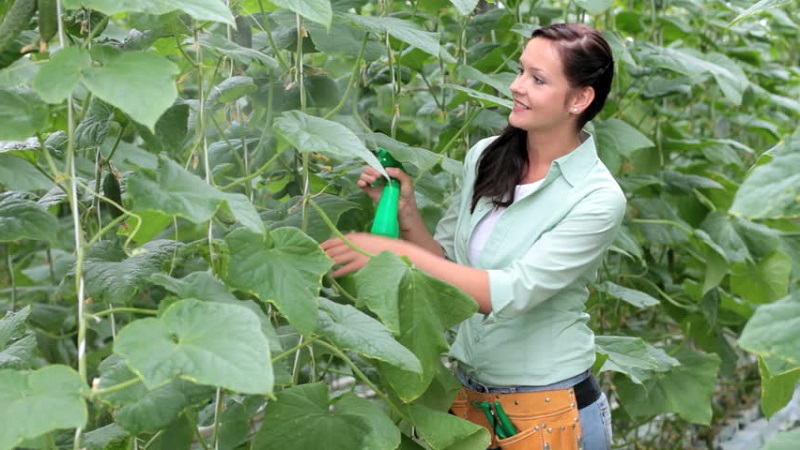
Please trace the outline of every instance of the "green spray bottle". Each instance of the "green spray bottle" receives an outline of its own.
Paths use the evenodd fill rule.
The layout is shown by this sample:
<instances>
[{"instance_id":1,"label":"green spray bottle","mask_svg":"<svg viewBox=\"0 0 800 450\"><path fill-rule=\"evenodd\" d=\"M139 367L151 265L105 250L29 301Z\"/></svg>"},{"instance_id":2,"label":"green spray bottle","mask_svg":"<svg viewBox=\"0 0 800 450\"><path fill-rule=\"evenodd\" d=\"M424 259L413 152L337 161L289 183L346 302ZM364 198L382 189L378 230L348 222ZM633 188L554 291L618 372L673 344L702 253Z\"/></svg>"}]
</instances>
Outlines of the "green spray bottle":
<instances>
[{"instance_id":1,"label":"green spray bottle","mask_svg":"<svg viewBox=\"0 0 800 450\"><path fill-rule=\"evenodd\" d=\"M400 181L391 177L385 184L380 198L378 204L370 232L373 234L381 235L393 238L399 238L400 234L398 216L400 193ZM403 169L402 164L393 157L389 152L382 148L378 148L375 153L380 163L386 168L391 167Z\"/></svg>"}]
</instances>

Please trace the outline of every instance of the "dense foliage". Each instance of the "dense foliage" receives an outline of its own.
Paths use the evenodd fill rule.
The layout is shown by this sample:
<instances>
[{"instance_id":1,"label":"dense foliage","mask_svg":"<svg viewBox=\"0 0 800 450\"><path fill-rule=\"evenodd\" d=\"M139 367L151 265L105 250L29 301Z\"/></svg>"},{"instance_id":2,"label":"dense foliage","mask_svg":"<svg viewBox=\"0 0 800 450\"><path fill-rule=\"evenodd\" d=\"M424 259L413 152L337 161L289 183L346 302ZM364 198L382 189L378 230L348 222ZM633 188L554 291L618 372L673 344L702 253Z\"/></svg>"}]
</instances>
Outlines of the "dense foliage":
<instances>
[{"instance_id":1,"label":"dense foliage","mask_svg":"<svg viewBox=\"0 0 800 450\"><path fill-rule=\"evenodd\" d=\"M598 370L613 402L616 443L633 448L676 448L712 442L718 426L757 395L767 416L786 405L800 377L800 267L800 131L800 57L797 9L791 0L550 0L376 0L0 0L0 281L0 406L0 448L229 449L484 449L488 440L486 432L445 412L458 385L441 362L451 328L477 309L463 293L389 254L378 255L358 274L336 281L326 275L332 264L316 244L337 233L368 229L375 205L354 185L362 164L379 165L369 150L387 148L413 176L426 221L432 228L459 184L461 158L473 142L503 127L510 103L508 88L522 44L537 26L555 21L584 21L602 30L613 46L618 64L614 88L604 113L591 124L602 155L630 199L623 232L606 259L588 305L597 334ZM770 448L785 448L793 440L783 436Z\"/></svg>"}]
</instances>

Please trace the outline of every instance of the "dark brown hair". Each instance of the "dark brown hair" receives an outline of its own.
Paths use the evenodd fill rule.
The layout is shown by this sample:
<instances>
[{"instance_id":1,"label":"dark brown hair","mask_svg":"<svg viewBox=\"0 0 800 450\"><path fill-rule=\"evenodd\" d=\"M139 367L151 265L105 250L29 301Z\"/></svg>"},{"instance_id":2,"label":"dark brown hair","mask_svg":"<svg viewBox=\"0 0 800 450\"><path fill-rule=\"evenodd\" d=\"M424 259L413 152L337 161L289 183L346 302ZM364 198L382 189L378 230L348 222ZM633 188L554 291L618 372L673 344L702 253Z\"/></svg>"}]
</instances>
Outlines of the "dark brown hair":
<instances>
[{"instance_id":1,"label":"dark brown hair","mask_svg":"<svg viewBox=\"0 0 800 450\"><path fill-rule=\"evenodd\" d=\"M607 42L600 32L587 25L570 23L559 23L540 28L533 32L531 38L541 38L549 40L556 44L567 80L573 89L592 87L595 95L593 101L578 118L577 126L579 130L601 111L610 91L614 70L614 61L612 52ZM527 132L509 124L495 141L484 150L478 164L470 211L474 210L480 198L485 197L491 198L494 205L506 207L513 203L515 188L523 178L525 170L528 166L527 139Z\"/></svg>"}]
</instances>

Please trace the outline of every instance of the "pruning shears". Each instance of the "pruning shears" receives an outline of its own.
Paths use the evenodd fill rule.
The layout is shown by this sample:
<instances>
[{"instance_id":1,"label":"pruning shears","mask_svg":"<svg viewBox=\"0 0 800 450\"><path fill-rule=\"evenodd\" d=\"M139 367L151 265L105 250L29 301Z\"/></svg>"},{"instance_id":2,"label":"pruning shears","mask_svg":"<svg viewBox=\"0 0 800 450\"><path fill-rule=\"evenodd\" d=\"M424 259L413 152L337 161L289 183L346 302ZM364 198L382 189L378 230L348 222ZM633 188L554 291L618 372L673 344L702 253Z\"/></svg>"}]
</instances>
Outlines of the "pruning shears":
<instances>
[{"instance_id":1,"label":"pruning shears","mask_svg":"<svg viewBox=\"0 0 800 450\"><path fill-rule=\"evenodd\" d=\"M494 403L487 401L479 402L475 405L483 411L490 425L494 430L495 434L501 439L505 439L514 435L518 432L508 417L499 401L495 400Z\"/></svg>"}]
</instances>

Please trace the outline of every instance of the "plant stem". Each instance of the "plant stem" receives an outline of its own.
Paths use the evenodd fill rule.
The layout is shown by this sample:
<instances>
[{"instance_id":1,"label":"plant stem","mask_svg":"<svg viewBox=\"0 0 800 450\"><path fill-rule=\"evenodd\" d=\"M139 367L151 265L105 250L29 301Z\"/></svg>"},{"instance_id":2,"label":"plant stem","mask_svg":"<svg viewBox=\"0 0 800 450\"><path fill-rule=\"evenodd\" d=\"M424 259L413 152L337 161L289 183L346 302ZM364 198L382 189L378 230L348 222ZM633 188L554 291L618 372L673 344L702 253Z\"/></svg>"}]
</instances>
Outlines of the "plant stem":
<instances>
[{"instance_id":1,"label":"plant stem","mask_svg":"<svg viewBox=\"0 0 800 450\"><path fill-rule=\"evenodd\" d=\"M317 343L326 348L344 361L351 369L356 376L365 384L388 404L400 417L407 418L405 413L398 408L385 393L380 390L357 366L345 353L335 346L328 343L322 340Z\"/></svg>"},{"instance_id":2,"label":"plant stem","mask_svg":"<svg viewBox=\"0 0 800 450\"><path fill-rule=\"evenodd\" d=\"M90 398L93 399L133 386L141 382L141 379L137 377L131 379L104 389L92 390L90 394Z\"/></svg>"},{"instance_id":3,"label":"plant stem","mask_svg":"<svg viewBox=\"0 0 800 450\"><path fill-rule=\"evenodd\" d=\"M85 299L83 269L85 255L83 237L80 221L79 200L77 190L77 181L74 138L75 129L74 106L73 97L71 93L67 96L67 153L66 157L69 182L67 188L70 209L72 217L76 259L74 269L75 286L77 297L78 334L77 339L78 372L83 383L87 383L86 338L86 331L87 325L84 313ZM66 44L66 37L63 19L63 6L61 0L57 0L56 5L58 21L58 34L60 47L64 48ZM81 449L81 440L83 427L76 427L73 442L73 450ZM49 156L49 152L45 149L45 154Z\"/></svg>"},{"instance_id":4,"label":"plant stem","mask_svg":"<svg viewBox=\"0 0 800 450\"><path fill-rule=\"evenodd\" d=\"M247 182L260 175L273 165L272 164L278 159L278 157L284 152L280 151L276 151L275 155L257 170L251 174L232 182L222 187L221 190L225 191L233 187Z\"/></svg>"},{"instance_id":5,"label":"plant stem","mask_svg":"<svg viewBox=\"0 0 800 450\"><path fill-rule=\"evenodd\" d=\"M300 14L296 14L297 37L295 81L299 88L300 102L300 110L305 113L307 108L307 99L305 87L303 41L305 37L305 31L303 27L303 18ZM297 150L301 152L302 164L303 194L301 212L302 221L301 228L304 233L308 228L308 201L310 197L309 153L298 148Z\"/></svg>"},{"instance_id":6,"label":"plant stem","mask_svg":"<svg viewBox=\"0 0 800 450\"><path fill-rule=\"evenodd\" d=\"M325 213L323 209L316 204L313 199L309 199L309 203L314 207L331 231L338 237L347 245L354 250L364 255L372 257L374 255L358 247L346 238L346 236L340 232L336 226Z\"/></svg>"},{"instance_id":7,"label":"plant stem","mask_svg":"<svg viewBox=\"0 0 800 450\"><path fill-rule=\"evenodd\" d=\"M271 361L273 364L279 360L284 358L304 347L312 344L316 342L316 338L312 338L305 342L300 341L297 345L290 349L283 352L276 356L271 358Z\"/></svg>"},{"instance_id":8,"label":"plant stem","mask_svg":"<svg viewBox=\"0 0 800 450\"><path fill-rule=\"evenodd\" d=\"M98 318L102 317L116 313L124 313L122 312L141 314L156 316L158 315L158 311L156 310L128 307L119 307L117 308L112 308L96 313L90 314L87 316L94 318Z\"/></svg>"},{"instance_id":9,"label":"plant stem","mask_svg":"<svg viewBox=\"0 0 800 450\"><path fill-rule=\"evenodd\" d=\"M333 109L326 114L323 118L328 119L337 113L346 104L349 94L353 87L357 82L359 77L360 67L363 59L363 55L368 41L369 33L366 32L353 67L353 72L340 101Z\"/></svg>"},{"instance_id":10,"label":"plant stem","mask_svg":"<svg viewBox=\"0 0 800 450\"><path fill-rule=\"evenodd\" d=\"M358 299L351 294L339 284L337 280L330 275L326 275L326 278L330 281L332 285L336 287L337 291L343 296L354 304L358 304Z\"/></svg>"},{"instance_id":11,"label":"plant stem","mask_svg":"<svg viewBox=\"0 0 800 450\"><path fill-rule=\"evenodd\" d=\"M272 47L276 59L285 72L290 70L290 66L283 57L275 42L273 35L270 28L268 24L268 19L265 11L263 5L263 0L258 0L259 7L262 17L263 25L262 29L264 30L266 34L271 47Z\"/></svg>"},{"instance_id":12,"label":"plant stem","mask_svg":"<svg viewBox=\"0 0 800 450\"><path fill-rule=\"evenodd\" d=\"M214 423L213 426L213 446L215 450L219 450L219 432L222 409L224 398L222 388L218 386L216 390L215 401Z\"/></svg>"},{"instance_id":13,"label":"plant stem","mask_svg":"<svg viewBox=\"0 0 800 450\"><path fill-rule=\"evenodd\" d=\"M17 305L17 289L14 270L13 265L13 260L9 246L8 242L7 244L3 246L6 254L6 267L8 271L10 284L11 284L11 311L16 311Z\"/></svg>"},{"instance_id":14,"label":"plant stem","mask_svg":"<svg viewBox=\"0 0 800 450\"><path fill-rule=\"evenodd\" d=\"M187 412L184 412L185 416L189 424L192 429L199 444L204 450L210 450L210 449L205 439L202 435L199 427L197 422L194 418L189 416Z\"/></svg>"}]
</instances>

